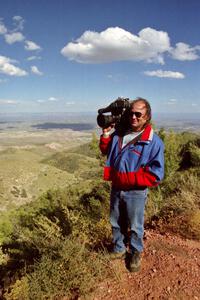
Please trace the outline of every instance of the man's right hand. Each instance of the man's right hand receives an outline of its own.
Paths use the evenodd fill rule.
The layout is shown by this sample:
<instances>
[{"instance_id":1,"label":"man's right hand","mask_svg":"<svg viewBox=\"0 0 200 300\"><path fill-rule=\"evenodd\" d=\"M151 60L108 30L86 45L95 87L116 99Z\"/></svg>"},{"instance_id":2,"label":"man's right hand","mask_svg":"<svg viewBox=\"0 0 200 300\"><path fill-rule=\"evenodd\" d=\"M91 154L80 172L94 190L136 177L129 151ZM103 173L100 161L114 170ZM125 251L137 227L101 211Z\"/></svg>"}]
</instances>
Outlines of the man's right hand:
<instances>
[{"instance_id":1,"label":"man's right hand","mask_svg":"<svg viewBox=\"0 0 200 300\"><path fill-rule=\"evenodd\" d=\"M115 124L114 123L112 124L108 127L106 128L102 128L103 136L105 137L109 137L111 133L111 130L114 128Z\"/></svg>"}]
</instances>

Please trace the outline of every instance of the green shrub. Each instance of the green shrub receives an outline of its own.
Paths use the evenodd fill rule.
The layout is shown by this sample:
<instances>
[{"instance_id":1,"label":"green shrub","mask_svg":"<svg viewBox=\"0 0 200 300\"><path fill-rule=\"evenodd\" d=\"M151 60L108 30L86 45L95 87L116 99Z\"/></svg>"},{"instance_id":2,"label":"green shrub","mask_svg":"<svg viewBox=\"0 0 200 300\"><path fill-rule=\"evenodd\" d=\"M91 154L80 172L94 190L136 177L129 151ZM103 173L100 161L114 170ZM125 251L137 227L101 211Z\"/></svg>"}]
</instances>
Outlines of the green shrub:
<instances>
[{"instance_id":1,"label":"green shrub","mask_svg":"<svg viewBox=\"0 0 200 300\"><path fill-rule=\"evenodd\" d=\"M200 165L200 138L197 138L184 144L181 150L181 154L182 158L180 166L181 166L181 169L187 169L191 167L199 167Z\"/></svg>"},{"instance_id":2,"label":"green shrub","mask_svg":"<svg viewBox=\"0 0 200 300\"><path fill-rule=\"evenodd\" d=\"M160 187L158 186L159 187L149 190L148 199L145 212L145 217L147 223L153 216L154 216L159 214L162 207L163 207L164 203L164 196Z\"/></svg>"},{"instance_id":3,"label":"green shrub","mask_svg":"<svg viewBox=\"0 0 200 300\"><path fill-rule=\"evenodd\" d=\"M20 280L18 279L12 287L11 291L10 292L6 292L4 296L6 300L30 300L29 293L29 289L28 278L24 276Z\"/></svg>"},{"instance_id":4,"label":"green shrub","mask_svg":"<svg viewBox=\"0 0 200 300\"><path fill-rule=\"evenodd\" d=\"M190 232L190 236L192 236L192 237L200 240L200 209L199 209L195 211L188 216L187 221L187 222L189 226L188 231Z\"/></svg>"},{"instance_id":5,"label":"green shrub","mask_svg":"<svg viewBox=\"0 0 200 300\"><path fill-rule=\"evenodd\" d=\"M175 134L172 130L168 133L161 129L158 133L162 140L163 140L165 147L165 152L164 150L165 158L165 179L173 176L176 171L178 170L181 157L179 156L179 152L181 143L181 139L179 134Z\"/></svg>"},{"instance_id":6,"label":"green shrub","mask_svg":"<svg viewBox=\"0 0 200 300\"><path fill-rule=\"evenodd\" d=\"M95 158L98 151L99 151L98 146L98 141L97 137L95 133L93 133L91 142L83 144L77 147L71 149L70 152L73 153L84 155L93 158Z\"/></svg>"},{"instance_id":7,"label":"green shrub","mask_svg":"<svg viewBox=\"0 0 200 300\"><path fill-rule=\"evenodd\" d=\"M12 218L12 214L10 213L3 212L0 216L0 245L2 245L4 243L8 243L10 240L13 230L13 226L11 218Z\"/></svg>"},{"instance_id":8,"label":"green shrub","mask_svg":"<svg viewBox=\"0 0 200 300\"><path fill-rule=\"evenodd\" d=\"M61 246L62 250L62 256L58 259L53 259L51 255L46 254L42 256L41 260L34 265L34 271L15 283L12 288L11 292L7 292L6 297L7 300L16 299L16 300L27 299L33 300L48 299L61 299L62 297L77 298L82 295L84 295L92 291L98 281L103 278L108 274L108 268L104 268L108 263L105 257L97 253L93 253L86 249L84 244L80 244L73 240L65 240Z\"/></svg>"},{"instance_id":9,"label":"green shrub","mask_svg":"<svg viewBox=\"0 0 200 300\"><path fill-rule=\"evenodd\" d=\"M109 195L110 187L108 183L99 180L88 183L88 185L82 182L80 184L67 189L49 191L37 200L31 203L24 205L10 213L8 220L2 221L2 227L6 221L9 226L7 230L4 229L2 241L3 247L2 258L9 256L12 262L13 270L13 281L25 275L24 269L26 265L27 274L26 277L32 276L36 283L36 277L41 275L33 275L40 263L44 264L43 259L52 266L52 280L54 276L60 272L59 263L68 253L69 249L68 245L75 243L79 245L79 250L81 244L87 245L88 249L83 250L92 255L98 255L93 251L99 247L103 248L110 238L110 227L108 219L109 207ZM8 272L5 259L2 262L5 266L1 273L3 277ZM17 281L16 286L17 291L14 290L13 295L18 293L20 283ZM78 263L76 271L81 273L82 265ZM76 285L80 284L80 291L84 290L80 282ZM48 272L45 271L44 276L48 276ZM39 260L36 266L34 260ZM44 284L50 285L50 281ZM38 267L41 273L43 271ZM62 246L65 245L65 250ZM12 297L12 294L7 297Z\"/></svg>"},{"instance_id":10,"label":"green shrub","mask_svg":"<svg viewBox=\"0 0 200 300\"><path fill-rule=\"evenodd\" d=\"M5 265L8 261L8 256L5 254L4 253L2 249L2 247L0 247L0 266L1 266Z\"/></svg>"}]
</instances>

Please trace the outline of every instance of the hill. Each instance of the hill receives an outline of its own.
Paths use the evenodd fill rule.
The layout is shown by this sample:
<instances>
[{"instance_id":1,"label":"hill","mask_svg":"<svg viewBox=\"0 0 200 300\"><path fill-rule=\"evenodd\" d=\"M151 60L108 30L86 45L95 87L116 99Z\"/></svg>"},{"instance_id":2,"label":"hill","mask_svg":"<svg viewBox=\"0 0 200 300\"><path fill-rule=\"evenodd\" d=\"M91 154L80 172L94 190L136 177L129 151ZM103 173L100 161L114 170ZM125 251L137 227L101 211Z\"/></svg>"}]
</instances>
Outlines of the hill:
<instances>
[{"instance_id":1,"label":"hill","mask_svg":"<svg viewBox=\"0 0 200 300\"><path fill-rule=\"evenodd\" d=\"M91 157L91 154L80 144L85 144L87 140L91 139L91 134L72 133L71 130L65 138L66 132L58 132L54 133L54 139L52 133L47 136L43 135L40 137L41 133L34 133L32 137L25 134L21 139L18 137L19 131L14 138L13 132L8 138L6 143L2 141L1 147L4 149L0 153L0 211L6 210L14 206L18 206L36 199L46 191L51 188L65 187L75 183L80 179L90 175L92 176L91 170L94 169L93 175L97 164L95 156Z\"/></svg>"},{"instance_id":2,"label":"hill","mask_svg":"<svg viewBox=\"0 0 200 300\"><path fill-rule=\"evenodd\" d=\"M77 147L56 150L51 148L46 152L43 144L40 148L24 149L8 149L2 152L2 161L10 159L10 164L17 162L6 178L12 178L15 169L26 174L32 170L37 172L42 168L47 168L52 175L52 181L57 171L60 176L67 175L69 179L64 185L51 188L34 200L0 213L0 283L4 297L8 300L15 299L37 300L44 299L84 299L88 297L95 299L160 299L196 299L199 288L194 278L199 276L200 207L199 194L199 179L200 151L199 136L195 134L167 132L161 129L158 133L165 143L165 155L166 169L165 178L160 186L150 190L146 211L145 221L146 233L146 247L143 256L143 266L141 272L135 276L127 272L124 261L111 262L109 255L111 248L111 231L109 221L109 205L110 186L108 182L104 182L101 177L103 159L100 155L98 149L98 140L94 134L91 142ZM43 174L40 179L46 189L50 181L42 179ZM76 178L73 184L70 177ZM21 161L23 168L18 168ZM30 176L27 185L31 182Z\"/></svg>"}]
</instances>

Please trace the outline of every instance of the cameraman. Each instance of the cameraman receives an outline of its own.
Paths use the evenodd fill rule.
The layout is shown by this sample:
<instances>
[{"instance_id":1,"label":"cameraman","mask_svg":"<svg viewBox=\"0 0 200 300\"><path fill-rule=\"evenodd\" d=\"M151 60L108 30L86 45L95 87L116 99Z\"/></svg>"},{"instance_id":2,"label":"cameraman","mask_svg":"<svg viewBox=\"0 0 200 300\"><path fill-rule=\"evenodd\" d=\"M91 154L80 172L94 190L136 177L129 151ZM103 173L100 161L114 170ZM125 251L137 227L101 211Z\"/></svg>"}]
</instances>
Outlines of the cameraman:
<instances>
[{"instance_id":1,"label":"cameraman","mask_svg":"<svg viewBox=\"0 0 200 300\"><path fill-rule=\"evenodd\" d=\"M128 110L127 127L126 131L122 134L116 130L111 135L111 131L115 124L111 124L108 128L103 128L103 133L100 138L100 149L103 154L107 154L107 161L104 170L104 179L112 181L111 199L110 208L110 220L112 229L114 249L111 255L114 258L120 258L125 257L126 252L126 248L129 242L130 259L128 268L132 272L139 271L141 263L141 253L143 249L144 219L144 211L147 198L148 187L157 186L164 176L164 148L163 143L159 137L154 133L150 124L151 116L151 108L148 101L142 98L138 98L131 102ZM128 226L130 229L130 238L128 242Z\"/></svg>"}]
</instances>

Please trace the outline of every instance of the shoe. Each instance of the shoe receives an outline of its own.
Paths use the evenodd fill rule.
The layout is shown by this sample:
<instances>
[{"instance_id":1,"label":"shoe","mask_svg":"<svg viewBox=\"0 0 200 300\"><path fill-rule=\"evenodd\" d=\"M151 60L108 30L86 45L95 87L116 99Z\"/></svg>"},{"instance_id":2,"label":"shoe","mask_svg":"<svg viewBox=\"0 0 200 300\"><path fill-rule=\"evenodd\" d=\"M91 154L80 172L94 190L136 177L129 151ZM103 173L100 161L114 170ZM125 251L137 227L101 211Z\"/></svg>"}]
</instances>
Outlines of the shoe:
<instances>
[{"instance_id":1,"label":"shoe","mask_svg":"<svg viewBox=\"0 0 200 300\"><path fill-rule=\"evenodd\" d=\"M129 269L130 272L138 272L140 269L141 265L141 261L140 252L136 251L135 251L130 258Z\"/></svg>"},{"instance_id":2,"label":"shoe","mask_svg":"<svg viewBox=\"0 0 200 300\"><path fill-rule=\"evenodd\" d=\"M110 258L114 260L115 259L121 259L125 258L126 252L126 250L125 250L121 252L113 252L110 254Z\"/></svg>"}]
</instances>

